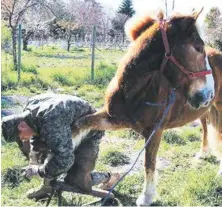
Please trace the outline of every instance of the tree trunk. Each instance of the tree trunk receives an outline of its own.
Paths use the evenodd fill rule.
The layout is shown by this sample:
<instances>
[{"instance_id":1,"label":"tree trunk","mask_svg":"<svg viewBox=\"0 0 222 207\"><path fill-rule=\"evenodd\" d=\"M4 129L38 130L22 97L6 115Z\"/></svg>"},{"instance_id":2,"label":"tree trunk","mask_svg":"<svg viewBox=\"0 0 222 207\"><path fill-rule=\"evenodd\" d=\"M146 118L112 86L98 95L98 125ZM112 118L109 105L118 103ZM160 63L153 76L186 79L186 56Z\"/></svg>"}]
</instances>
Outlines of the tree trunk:
<instances>
[{"instance_id":1,"label":"tree trunk","mask_svg":"<svg viewBox=\"0 0 222 207\"><path fill-rule=\"evenodd\" d=\"M68 53L70 50L70 45L71 45L69 41L68 40L67 49Z\"/></svg>"},{"instance_id":2,"label":"tree trunk","mask_svg":"<svg viewBox=\"0 0 222 207\"><path fill-rule=\"evenodd\" d=\"M29 32L24 31L23 34L22 38L23 42L23 50L28 51L28 42L31 37L32 37L33 33L32 31L27 31Z\"/></svg>"},{"instance_id":3,"label":"tree trunk","mask_svg":"<svg viewBox=\"0 0 222 207\"><path fill-rule=\"evenodd\" d=\"M122 38L122 42L124 45L125 39L125 31L123 29L122 35L123 33Z\"/></svg>"},{"instance_id":4,"label":"tree trunk","mask_svg":"<svg viewBox=\"0 0 222 207\"><path fill-rule=\"evenodd\" d=\"M23 39L23 49L24 51L28 51L28 39Z\"/></svg>"},{"instance_id":5,"label":"tree trunk","mask_svg":"<svg viewBox=\"0 0 222 207\"><path fill-rule=\"evenodd\" d=\"M18 71L16 70L18 70L17 55L17 32L16 28L13 28L12 31L12 48L13 46L12 50L13 48L12 54L13 52L13 58L14 70Z\"/></svg>"},{"instance_id":6,"label":"tree trunk","mask_svg":"<svg viewBox=\"0 0 222 207\"><path fill-rule=\"evenodd\" d=\"M71 41L71 34L68 34L67 45L67 51L69 52L70 51Z\"/></svg>"}]
</instances>

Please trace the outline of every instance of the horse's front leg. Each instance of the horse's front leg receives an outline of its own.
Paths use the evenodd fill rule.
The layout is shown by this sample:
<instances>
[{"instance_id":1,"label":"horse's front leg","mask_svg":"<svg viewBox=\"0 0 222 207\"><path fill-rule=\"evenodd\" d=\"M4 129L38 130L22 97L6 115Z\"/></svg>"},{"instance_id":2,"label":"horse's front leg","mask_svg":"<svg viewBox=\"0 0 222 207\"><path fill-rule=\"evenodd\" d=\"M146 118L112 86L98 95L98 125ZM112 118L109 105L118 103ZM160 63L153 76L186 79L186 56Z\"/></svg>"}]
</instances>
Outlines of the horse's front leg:
<instances>
[{"instance_id":1,"label":"horse's front leg","mask_svg":"<svg viewBox=\"0 0 222 207\"><path fill-rule=\"evenodd\" d=\"M156 192L156 176L155 178L156 170L156 160L157 154L159 147L160 142L162 133L162 129L159 129L151 139L150 143L149 144L146 149L145 155L145 159L144 163L145 167L145 180L143 189L142 193L138 198L136 203L138 207L139 206L150 205L153 201L154 196L155 198ZM149 134L150 136L150 130L148 133L148 131L143 133L147 141Z\"/></svg>"},{"instance_id":2,"label":"horse's front leg","mask_svg":"<svg viewBox=\"0 0 222 207\"><path fill-rule=\"evenodd\" d=\"M205 115L200 119L202 126L203 131L202 138L201 147L199 152L196 155L196 157L197 159L204 158L207 156L208 150L208 135L207 120L207 115Z\"/></svg>"}]
</instances>

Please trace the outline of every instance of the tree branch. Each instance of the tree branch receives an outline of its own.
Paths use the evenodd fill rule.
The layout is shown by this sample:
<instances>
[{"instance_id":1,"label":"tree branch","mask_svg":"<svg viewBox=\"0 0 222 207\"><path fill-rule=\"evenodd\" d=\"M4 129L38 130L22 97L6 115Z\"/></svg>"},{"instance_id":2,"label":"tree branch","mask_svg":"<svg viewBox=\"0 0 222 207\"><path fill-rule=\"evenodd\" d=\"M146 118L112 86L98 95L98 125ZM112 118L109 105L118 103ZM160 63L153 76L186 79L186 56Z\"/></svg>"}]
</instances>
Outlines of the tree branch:
<instances>
[{"instance_id":1,"label":"tree branch","mask_svg":"<svg viewBox=\"0 0 222 207\"><path fill-rule=\"evenodd\" d=\"M2 3L1 1L2 7L6 8L4 9L7 10L10 14L11 12L9 8L5 2L6 1L2 1Z\"/></svg>"},{"instance_id":2,"label":"tree branch","mask_svg":"<svg viewBox=\"0 0 222 207\"><path fill-rule=\"evenodd\" d=\"M38 3L37 2L30 5L28 7L26 2L26 7L23 8L18 14L18 16L16 22L16 26L17 26L22 16L26 10L32 7L37 5ZM31 2L29 1L31 0L27 1L27 2Z\"/></svg>"}]
</instances>

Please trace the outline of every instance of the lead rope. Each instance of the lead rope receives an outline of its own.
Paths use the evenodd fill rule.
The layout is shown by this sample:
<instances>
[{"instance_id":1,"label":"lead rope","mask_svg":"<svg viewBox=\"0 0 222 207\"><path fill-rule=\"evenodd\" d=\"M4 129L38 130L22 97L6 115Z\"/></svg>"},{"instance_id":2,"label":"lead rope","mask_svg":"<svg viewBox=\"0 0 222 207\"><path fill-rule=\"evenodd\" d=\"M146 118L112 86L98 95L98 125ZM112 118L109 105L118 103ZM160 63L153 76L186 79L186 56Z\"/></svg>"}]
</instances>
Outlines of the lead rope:
<instances>
[{"instance_id":1,"label":"lead rope","mask_svg":"<svg viewBox=\"0 0 222 207\"><path fill-rule=\"evenodd\" d=\"M169 103L165 109L162 117L158 123L156 123L152 132L146 142L144 146L139 153L136 158L130 169L125 172L117 182L117 183L112 186L105 198L104 198L102 203L101 206L103 206L109 197L109 196L113 191L118 184L125 178L125 176L129 174L130 172L134 167L138 160L140 156L148 145L151 140L153 136L156 132L158 128L162 125L162 123L169 111L171 106L172 106L175 101L175 96L176 96L175 92L176 90L177 89L173 88L170 93L168 98L163 102L161 103L157 103L145 102L146 105L155 106L159 107L164 106L167 102L168 99ZM49 206L51 200L56 190L59 194L58 203L61 204L61 190L59 189L53 189L53 191L48 199L46 206Z\"/></svg>"},{"instance_id":2,"label":"lead rope","mask_svg":"<svg viewBox=\"0 0 222 207\"><path fill-rule=\"evenodd\" d=\"M125 176L129 174L132 169L133 169L138 160L140 156L143 152L150 142L153 136L156 132L157 130L162 124L171 107L175 101L175 97L176 95L175 90L177 90L173 88L168 98L167 98L169 101L169 103L165 109L162 117L158 123L156 123L154 127L152 132L146 142L144 146L139 153L134 162L130 168L131 169L127 170L117 182L117 183L113 185L104 199L101 205L102 206L103 206L109 197L109 196L113 191L118 184L125 178ZM147 102L146 103L147 105L156 106L162 106L168 101L166 100L165 102L158 104Z\"/></svg>"}]
</instances>

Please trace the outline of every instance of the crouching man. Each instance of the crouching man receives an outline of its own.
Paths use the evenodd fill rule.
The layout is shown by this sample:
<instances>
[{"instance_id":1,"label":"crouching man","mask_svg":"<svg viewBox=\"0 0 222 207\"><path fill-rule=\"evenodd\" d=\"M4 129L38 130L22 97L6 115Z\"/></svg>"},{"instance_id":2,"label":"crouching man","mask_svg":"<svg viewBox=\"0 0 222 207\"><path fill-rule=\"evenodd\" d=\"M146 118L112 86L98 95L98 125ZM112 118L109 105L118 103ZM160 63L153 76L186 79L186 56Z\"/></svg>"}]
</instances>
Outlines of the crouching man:
<instances>
[{"instance_id":1,"label":"crouching man","mask_svg":"<svg viewBox=\"0 0 222 207\"><path fill-rule=\"evenodd\" d=\"M80 143L78 138L72 139L72 132L71 127L74 122L81 117L95 112L95 109L89 105L86 101L74 96L54 94L45 94L35 96L29 99L22 113L20 114L8 116L2 118L2 133L6 141L9 142L17 141L22 147L28 144L30 146L29 153L29 164L24 173L25 177L39 176L43 178L43 183L38 190L33 190L26 196L31 199L35 198L38 199L48 196L52 192L52 188L50 182L57 179L60 175L65 175L65 182L71 185L77 186L86 192L90 192L92 190L92 186L100 184L102 189L107 189L117 182L120 177L119 173L97 172L92 172L95 166L96 160L98 156L100 139L104 135L104 131L90 131ZM24 144L20 144L21 140Z\"/></svg>"}]
</instances>

